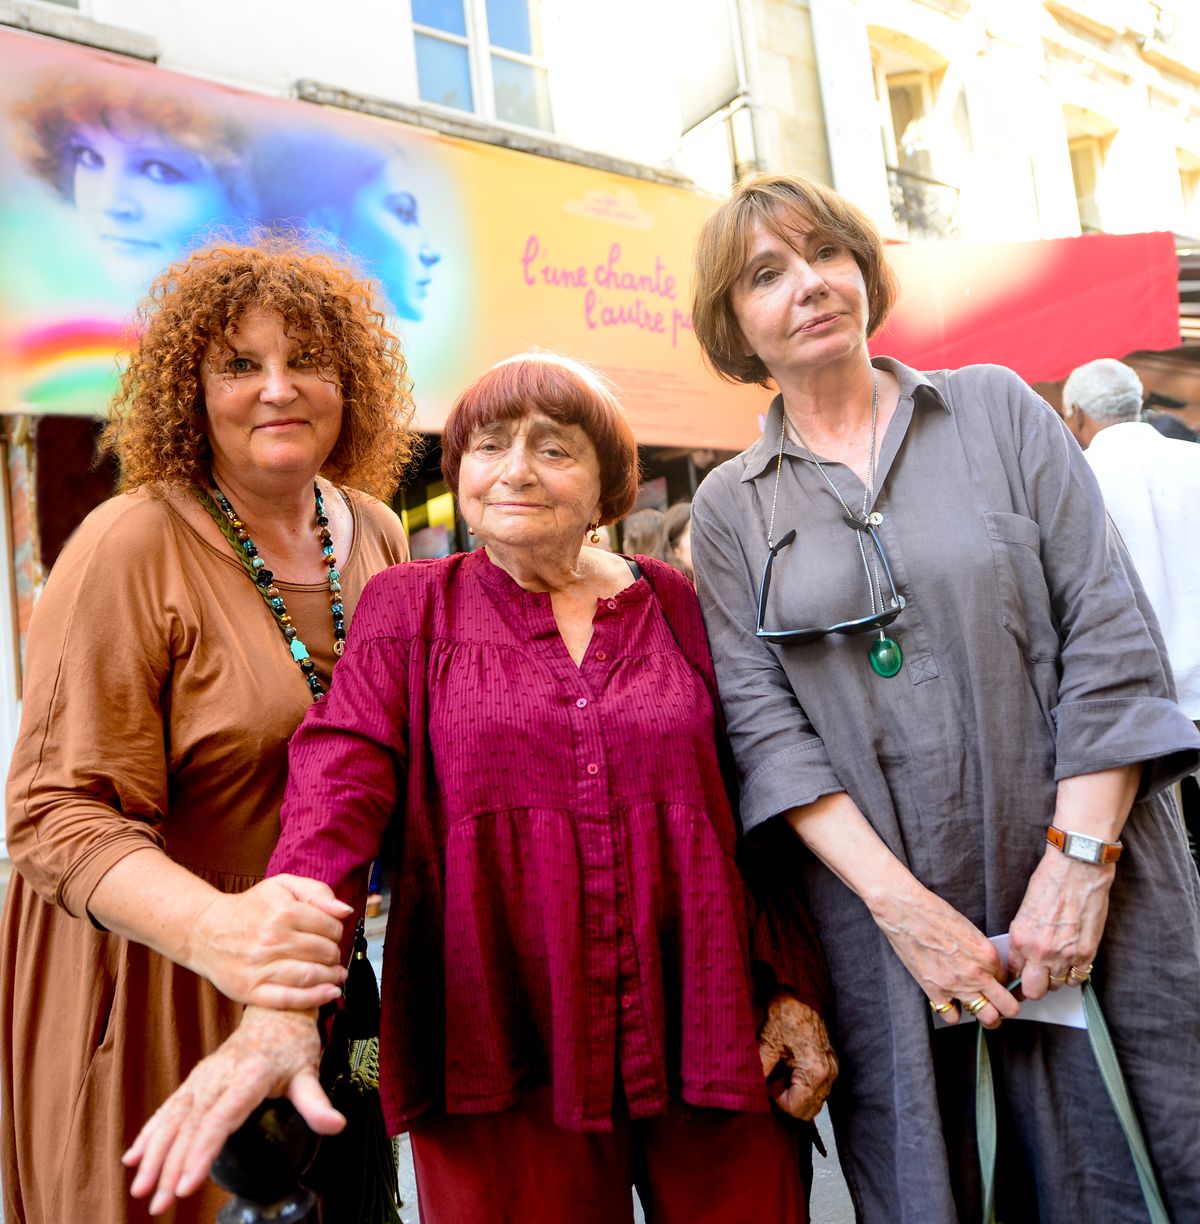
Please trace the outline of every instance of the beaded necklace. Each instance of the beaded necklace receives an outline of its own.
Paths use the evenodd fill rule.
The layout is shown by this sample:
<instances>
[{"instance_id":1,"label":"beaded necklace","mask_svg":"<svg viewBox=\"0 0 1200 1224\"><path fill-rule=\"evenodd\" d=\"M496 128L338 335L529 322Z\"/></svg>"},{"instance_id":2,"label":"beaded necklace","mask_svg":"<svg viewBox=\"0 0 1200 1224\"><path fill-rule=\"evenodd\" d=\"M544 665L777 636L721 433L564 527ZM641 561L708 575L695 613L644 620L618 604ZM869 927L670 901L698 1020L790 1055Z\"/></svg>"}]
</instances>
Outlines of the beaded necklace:
<instances>
[{"instance_id":1,"label":"beaded necklace","mask_svg":"<svg viewBox=\"0 0 1200 1224\"><path fill-rule=\"evenodd\" d=\"M273 616L310 689L314 702L324 700L325 689L316 673L316 665L304 643L299 638L278 588L274 584L274 575L266 566L244 523L214 481L212 497L200 487L195 490L199 500L230 544ZM318 485L314 481L315 529L322 548L323 562L327 567L335 654L341 656L345 648L344 605L342 600L340 576L322 494Z\"/></svg>"}]
</instances>

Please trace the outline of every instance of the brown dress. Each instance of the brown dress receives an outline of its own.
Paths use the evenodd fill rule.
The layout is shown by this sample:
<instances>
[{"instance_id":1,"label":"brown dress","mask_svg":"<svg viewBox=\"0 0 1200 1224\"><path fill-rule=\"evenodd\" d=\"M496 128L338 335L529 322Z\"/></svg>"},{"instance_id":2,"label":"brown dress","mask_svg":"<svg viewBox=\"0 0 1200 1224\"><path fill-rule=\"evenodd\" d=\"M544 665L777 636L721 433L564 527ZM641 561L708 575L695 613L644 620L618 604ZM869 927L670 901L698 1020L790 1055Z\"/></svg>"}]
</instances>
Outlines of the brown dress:
<instances>
[{"instance_id":1,"label":"brown dress","mask_svg":"<svg viewBox=\"0 0 1200 1224\"><path fill-rule=\"evenodd\" d=\"M111 499L91 514L62 552L35 611L29 638L23 721L8 780L8 839L15 867L0 928L0 1168L6 1224L104 1224L149 1220L144 1201L132 1200L120 1156L145 1121L194 1065L233 1031L242 1010L201 979L147 949L97 928L86 914L90 895L103 875L124 855L153 846L224 891L244 890L260 879L278 834L288 739L312 702L308 689L271 616L233 553L203 539L168 500L143 491ZM341 567L347 623L368 577L408 555L402 528L393 512L367 496L349 492L355 536ZM334 664L328 588L278 583L287 606L324 679ZM227 1196L211 1183L163 1219L211 1223Z\"/></svg>"}]
</instances>

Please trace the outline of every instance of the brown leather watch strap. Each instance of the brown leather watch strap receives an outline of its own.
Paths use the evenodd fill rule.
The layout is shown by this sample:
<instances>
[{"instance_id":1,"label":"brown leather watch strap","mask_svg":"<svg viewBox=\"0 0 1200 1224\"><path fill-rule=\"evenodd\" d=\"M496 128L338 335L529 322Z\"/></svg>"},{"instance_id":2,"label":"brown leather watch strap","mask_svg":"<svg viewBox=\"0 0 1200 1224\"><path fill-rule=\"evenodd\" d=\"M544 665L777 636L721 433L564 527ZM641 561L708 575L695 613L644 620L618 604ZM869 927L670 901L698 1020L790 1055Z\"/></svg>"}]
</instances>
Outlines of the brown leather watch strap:
<instances>
[{"instance_id":1,"label":"brown leather watch strap","mask_svg":"<svg viewBox=\"0 0 1200 1224\"><path fill-rule=\"evenodd\" d=\"M1046 830L1046 838L1048 842L1069 857L1096 864L1117 863L1124 849L1121 841L1107 842L1090 835L1062 830L1051 824Z\"/></svg>"}]
</instances>

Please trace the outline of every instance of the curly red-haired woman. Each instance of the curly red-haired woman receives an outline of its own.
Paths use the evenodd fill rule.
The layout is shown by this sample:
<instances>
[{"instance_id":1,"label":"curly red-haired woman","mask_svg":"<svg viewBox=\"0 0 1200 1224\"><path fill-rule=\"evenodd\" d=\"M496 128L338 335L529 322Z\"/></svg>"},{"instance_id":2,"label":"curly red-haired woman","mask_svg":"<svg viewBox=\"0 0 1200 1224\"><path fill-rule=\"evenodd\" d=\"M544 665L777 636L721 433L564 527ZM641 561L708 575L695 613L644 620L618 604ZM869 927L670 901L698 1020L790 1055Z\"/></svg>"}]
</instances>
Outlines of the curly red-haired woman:
<instances>
[{"instance_id":1,"label":"curly red-haired woman","mask_svg":"<svg viewBox=\"0 0 1200 1224\"><path fill-rule=\"evenodd\" d=\"M390 494L409 453L410 403L403 359L364 286L331 261L276 241L251 248L213 248L172 269L155 287L115 406L107 440L121 461L124 492L93 511L68 544L52 571L30 627L25 709L8 785L8 844L15 866L0 932L0 1070L3 1090L0 1157L6 1219L27 1224L145 1220L145 1208L129 1199L119 1159L145 1117L190 1067L235 1028L243 1004L318 1005L341 993L340 921L349 911L323 886L282 876L260 883L279 831L288 739L312 702L323 697L363 585L371 575L408 555L400 522L373 494ZM214 1190L179 1208L176 1221L211 1221L221 1202Z\"/></svg>"}]
</instances>

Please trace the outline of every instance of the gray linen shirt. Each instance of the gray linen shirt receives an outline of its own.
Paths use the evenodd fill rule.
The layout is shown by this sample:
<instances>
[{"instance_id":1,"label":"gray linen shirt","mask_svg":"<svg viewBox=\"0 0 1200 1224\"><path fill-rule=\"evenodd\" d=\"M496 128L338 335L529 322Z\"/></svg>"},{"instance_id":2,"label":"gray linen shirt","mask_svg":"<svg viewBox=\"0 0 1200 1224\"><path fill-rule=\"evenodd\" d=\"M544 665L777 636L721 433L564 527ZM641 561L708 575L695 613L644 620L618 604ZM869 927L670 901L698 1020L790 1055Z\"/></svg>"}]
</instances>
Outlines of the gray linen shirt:
<instances>
[{"instance_id":1,"label":"gray linen shirt","mask_svg":"<svg viewBox=\"0 0 1200 1224\"><path fill-rule=\"evenodd\" d=\"M1200 1164L1193 1149L1200 1130L1200 887L1165 786L1196 766L1200 735L1177 705L1159 629L1082 454L1052 409L1012 372L991 365L923 375L888 359L875 359L900 379L900 401L880 445L873 509L883 516L877 530L907 607L887 631L904 649L904 667L893 679L878 677L867 660L873 636L832 636L804 645L769 645L753 635L775 485L782 403L773 401L762 440L706 478L693 505L693 554L728 727L741 778L741 816L747 830L824 794L846 790L894 854L925 884L992 936L1007 930L1044 848L1058 779L1143 762L1142 788L1127 828L1096 978L1176 1218L1200 1218ZM809 858L804 883L832 970L842 1074L831 1105L850 1189L865 1220L948 1222L976 1211L970 1081L974 1025L932 1034L926 1000L858 899L822 865ZM1020 1218L1036 1194L1041 1218L1140 1219L1141 1195L1082 1033L1015 1021L1001 1029L1000 1077L1017 1117L1000 1147L1038 1152L1035 1169L1001 1168L997 1184L1011 1186L1007 1218ZM814 463L789 442L784 446L774 537L798 530L774 564L767 628L819 627L871 613L871 596L854 532ZM849 507L861 509L865 486L849 468L823 465ZM1146 1014L1145 991L1179 1000L1168 1024ZM1047 1180L1069 1169L1075 1174L1051 1190Z\"/></svg>"}]
</instances>

